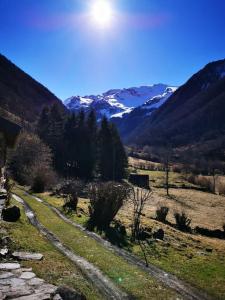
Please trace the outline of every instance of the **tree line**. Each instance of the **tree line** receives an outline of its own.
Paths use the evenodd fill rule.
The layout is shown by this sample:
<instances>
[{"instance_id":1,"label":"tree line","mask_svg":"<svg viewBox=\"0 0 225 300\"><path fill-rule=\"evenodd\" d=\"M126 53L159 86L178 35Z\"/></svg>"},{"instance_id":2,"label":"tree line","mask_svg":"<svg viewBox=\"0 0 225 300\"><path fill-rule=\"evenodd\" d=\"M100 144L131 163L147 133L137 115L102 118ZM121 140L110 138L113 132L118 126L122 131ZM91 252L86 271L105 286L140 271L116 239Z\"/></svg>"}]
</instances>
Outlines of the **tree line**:
<instances>
[{"instance_id":1,"label":"tree line","mask_svg":"<svg viewBox=\"0 0 225 300\"><path fill-rule=\"evenodd\" d=\"M45 148L48 158L45 163L52 166L56 173L63 177L80 179L86 181L90 181L94 178L104 181L119 181L126 176L127 162L127 156L116 127L104 117L100 123L97 122L95 112L91 110L87 115L82 111L76 113L66 114L60 110L56 104L51 107L45 107L42 111L38 120L35 133L23 133L10 164L16 178L24 184L26 180L20 178L19 173L23 166L28 174L34 167L31 160L35 161L35 167L40 161L40 165L46 165L41 157L45 157L42 152ZM45 147L39 146L42 141ZM38 167L39 173L41 169L47 169ZM25 174L26 179L30 177Z\"/></svg>"}]
</instances>

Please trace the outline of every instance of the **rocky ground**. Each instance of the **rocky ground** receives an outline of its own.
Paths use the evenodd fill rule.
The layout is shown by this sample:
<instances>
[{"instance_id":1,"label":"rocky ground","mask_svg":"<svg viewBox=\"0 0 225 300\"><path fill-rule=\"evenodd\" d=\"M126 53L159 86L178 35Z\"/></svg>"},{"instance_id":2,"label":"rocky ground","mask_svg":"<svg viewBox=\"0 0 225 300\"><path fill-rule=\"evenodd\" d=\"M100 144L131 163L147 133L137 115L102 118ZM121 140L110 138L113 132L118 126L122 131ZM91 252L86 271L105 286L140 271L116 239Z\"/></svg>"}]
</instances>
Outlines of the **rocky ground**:
<instances>
[{"instance_id":1,"label":"rocky ground","mask_svg":"<svg viewBox=\"0 0 225 300\"><path fill-rule=\"evenodd\" d=\"M58 300L62 299L57 292L57 287L53 285L47 283L42 279L39 278L33 273L31 268L22 268L20 264L16 262L14 263L10 262L10 263L4 262L6 263L0 263L0 299L7 299L30 300L38 300L51 299Z\"/></svg>"}]
</instances>

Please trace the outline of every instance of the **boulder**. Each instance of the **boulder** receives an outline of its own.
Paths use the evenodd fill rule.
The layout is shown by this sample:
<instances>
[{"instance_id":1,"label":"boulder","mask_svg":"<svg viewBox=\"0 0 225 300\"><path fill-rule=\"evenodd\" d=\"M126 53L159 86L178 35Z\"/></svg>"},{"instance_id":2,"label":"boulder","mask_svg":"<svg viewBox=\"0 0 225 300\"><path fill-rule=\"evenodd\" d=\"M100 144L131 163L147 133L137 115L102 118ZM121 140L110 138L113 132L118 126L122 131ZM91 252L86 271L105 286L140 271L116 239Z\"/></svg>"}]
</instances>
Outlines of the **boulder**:
<instances>
[{"instance_id":1,"label":"boulder","mask_svg":"<svg viewBox=\"0 0 225 300\"><path fill-rule=\"evenodd\" d=\"M2 211L2 218L4 221L11 222L15 222L19 219L21 214L20 215L20 211L19 207L15 206L12 207L6 208L5 207Z\"/></svg>"},{"instance_id":2,"label":"boulder","mask_svg":"<svg viewBox=\"0 0 225 300\"><path fill-rule=\"evenodd\" d=\"M43 255L39 253L22 252L21 252L16 251L12 253L12 256L20 260L37 260L37 261L42 259L43 257Z\"/></svg>"}]
</instances>

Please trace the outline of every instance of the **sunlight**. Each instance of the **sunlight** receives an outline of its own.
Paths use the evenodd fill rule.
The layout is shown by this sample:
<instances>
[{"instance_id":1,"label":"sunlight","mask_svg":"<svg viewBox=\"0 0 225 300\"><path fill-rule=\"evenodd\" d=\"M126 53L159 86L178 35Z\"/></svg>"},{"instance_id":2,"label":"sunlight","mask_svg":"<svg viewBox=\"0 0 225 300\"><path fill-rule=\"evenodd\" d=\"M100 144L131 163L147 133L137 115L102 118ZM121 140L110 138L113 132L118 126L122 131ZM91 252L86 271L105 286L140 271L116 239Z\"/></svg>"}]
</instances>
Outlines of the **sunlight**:
<instances>
[{"instance_id":1,"label":"sunlight","mask_svg":"<svg viewBox=\"0 0 225 300\"><path fill-rule=\"evenodd\" d=\"M100 27L107 27L111 25L113 21L113 10L108 0L96 0L93 5L91 9L91 16L94 23Z\"/></svg>"}]
</instances>

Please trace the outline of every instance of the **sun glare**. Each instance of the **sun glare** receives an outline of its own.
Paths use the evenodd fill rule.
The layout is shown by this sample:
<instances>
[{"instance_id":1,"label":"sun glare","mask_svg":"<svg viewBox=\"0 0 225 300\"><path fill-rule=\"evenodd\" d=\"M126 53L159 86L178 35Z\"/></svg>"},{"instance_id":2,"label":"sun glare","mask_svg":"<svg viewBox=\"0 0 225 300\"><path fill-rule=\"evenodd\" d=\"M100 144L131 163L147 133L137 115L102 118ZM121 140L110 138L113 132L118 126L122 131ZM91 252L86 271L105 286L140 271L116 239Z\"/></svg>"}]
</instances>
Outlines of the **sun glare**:
<instances>
[{"instance_id":1,"label":"sun glare","mask_svg":"<svg viewBox=\"0 0 225 300\"><path fill-rule=\"evenodd\" d=\"M96 0L93 5L91 11L91 15L92 19L95 23L96 24L101 27L106 27L111 25L113 17L113 10L108 0Z\"/></svg>"}]
</instances>

